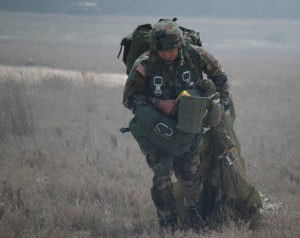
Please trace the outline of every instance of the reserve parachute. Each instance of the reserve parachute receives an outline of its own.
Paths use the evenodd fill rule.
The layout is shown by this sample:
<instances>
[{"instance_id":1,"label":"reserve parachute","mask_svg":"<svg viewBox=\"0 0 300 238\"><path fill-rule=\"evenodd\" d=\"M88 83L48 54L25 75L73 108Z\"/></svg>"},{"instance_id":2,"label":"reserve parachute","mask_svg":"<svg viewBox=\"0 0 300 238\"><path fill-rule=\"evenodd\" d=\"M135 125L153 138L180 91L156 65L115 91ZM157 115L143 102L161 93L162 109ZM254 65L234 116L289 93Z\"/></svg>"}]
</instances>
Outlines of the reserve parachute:
<instances>
[{"instance_id":1,"label":"reserve parachute","mask_svg":"<svg viewBox=\"0 0 300 238\"><path fill-rule=\"evenodd\" d=\"M164 150L164 151L173 156L179 156L189 151L191 147L193 139L202 131L204 119L209 105L210 99L209 97L202 97L198 90L191 89L189 90L184 90L178 97L176 101L179 103L178 108L178 114L173 116L168 116L156 109L153 104L149 104L137 107L134 113L135 117L130 122L129 127L132 134L136 139L139 144L142 151L146 154L150 152L155 146Z\"/></svg>"}]
</instances>

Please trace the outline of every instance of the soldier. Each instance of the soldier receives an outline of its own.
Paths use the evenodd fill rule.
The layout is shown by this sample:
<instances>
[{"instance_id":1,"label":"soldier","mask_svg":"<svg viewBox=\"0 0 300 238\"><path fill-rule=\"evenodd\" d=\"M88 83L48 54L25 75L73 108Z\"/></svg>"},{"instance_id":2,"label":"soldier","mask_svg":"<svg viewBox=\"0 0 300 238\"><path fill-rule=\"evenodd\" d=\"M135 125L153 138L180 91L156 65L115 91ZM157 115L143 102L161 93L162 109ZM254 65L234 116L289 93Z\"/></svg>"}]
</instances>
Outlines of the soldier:
<instances>
[{"instance_id":1,"label":"soldier","mask_svg":"<svg viewBox=\"0 0 300 238\"><path fill-rule=\"evenodd\" d=\"M217 155L229 153L230 149L238 147L224 127L224 117L226 111L230 111L231 107L229 101L229 91L227 76L216 59L201 47L191 45L184 38L180 29L173 20L161 20L152 28L150 43L150 50L137 59L134 64L125 85L123 96L123 105L132 110L137 117L138 112L143 106L150 105L157 111L170 118L178 121L178 108L177 99L181 91L191 89L198 90L201 96L209 96L211 100L203 123L205 127L210 128L211 133L207 140L211 141L213 137L219 142L218 147L213 147L210 142L205 143L205 148L201 150L204 128L193 135L188 151L176 155L160 146L151 139L139 136L135 137L142 151L146 156L146 161L154 173L151 193L152 199L156 207L160 227L169 229L173 232L178 228L180 222L175 200L172 188L171 176L173 171L181 186L184 197L184 204L187 211L189 226L195 227L212 209L208 209L203 213L203 190L203 185L212 186L212 176L210 172L205 170L215 164L215 156L211 157L211 149L218 150ZM218 134L222 134L225 139L220 139ZM207 75L208 79L204 79L203 72ZM207 162L203 167L200 161ZM178 142L173 148L180 146ZM221 120L221 127L217 126ZM204 191L209 190L204 187Z\"/></svg>"}]
</instances>

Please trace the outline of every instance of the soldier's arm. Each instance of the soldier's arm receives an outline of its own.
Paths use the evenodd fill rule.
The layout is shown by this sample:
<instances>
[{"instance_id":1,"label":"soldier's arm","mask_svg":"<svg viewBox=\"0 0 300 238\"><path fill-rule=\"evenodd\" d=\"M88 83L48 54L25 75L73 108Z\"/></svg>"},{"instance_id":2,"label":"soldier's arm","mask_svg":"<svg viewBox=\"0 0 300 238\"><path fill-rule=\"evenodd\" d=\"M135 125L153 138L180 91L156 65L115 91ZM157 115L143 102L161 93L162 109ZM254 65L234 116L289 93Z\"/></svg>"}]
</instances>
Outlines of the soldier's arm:
<instances>
[{"instance_id":1,"label":"soldier's arm","mask_svg":"<svg viewBox=\"0 0 300 238\"><path fill-rule=\"evenodd\" d=\"M216 91L221 93L220 94L220 104L226 108L229 104L228 105L229 88L228 79L226 74L222 68L222 67L218 62L216 58L210 53L206 51L202 48L199 48L200 60L201 68L204 73L208 75L206 76L213 81L216 87Z\"/></svg>"},{"instance_id":2,"label":"soldier's arm","mask_svg":"<svg viewBox=\"0 0 300 238\"><path fill-rule=\"evenodd\" d=\"M140 63L140 61L137 61L134 65L129 75L124 88L123 95L123 105L131 110L133 110L138 106L147 104L148 100L147 96L146 95L146 75L144 71L142 70L145 70L145 66Z\"/></svg>"},{"instance_id":3,"label":"soldier's arm","mask_svg":"<svg viewBox=\"0 0 300 238\"><path fill-rule=\"evenodd\" d=\"M207 127L213 126L217 126L219 123L221 119L221 111L222 113L220 102L220 93L216 92L216 88L214 83L209 79L203 79L200 84L199 86L204 97L209 97L210 99L204 120L204 125Z\"/></svg>"},{"instance_id":4,"label":"soldier's arm","mask_svg":"<svg viewBox=\"0 0 300 238\"><path fill-rule=\"evenodd\" d=\"M174 115L177 110L177 106L175 102L175 100L160 100L156 98L148 97L146 91L146 78L134 69L130 73L126 83L125 86L123 94L123 105L133 111L139 106L141 105L145 105L148 103L153 103L156 108L162 111L167 115Z\"/></svg>"}]
</instances>

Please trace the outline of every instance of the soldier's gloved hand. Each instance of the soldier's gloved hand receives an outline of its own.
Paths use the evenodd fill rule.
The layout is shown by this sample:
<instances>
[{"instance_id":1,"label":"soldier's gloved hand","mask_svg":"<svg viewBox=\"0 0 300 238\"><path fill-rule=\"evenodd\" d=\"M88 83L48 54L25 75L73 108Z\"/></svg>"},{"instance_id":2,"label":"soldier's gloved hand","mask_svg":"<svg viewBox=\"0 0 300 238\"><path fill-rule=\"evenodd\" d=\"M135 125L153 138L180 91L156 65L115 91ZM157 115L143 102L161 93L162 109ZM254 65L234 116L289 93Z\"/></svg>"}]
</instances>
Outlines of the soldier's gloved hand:
<instances>
[{"instance_id":1,"label":"soldier's gloved hand","mask_svg":"<svg viewBox=\"0 0 300 238\"><path fill-rule=\"evenodd\" d=\"M224 111L228 109L229 109L230 105L229 106L228 98L220 98L220 102L222 110Z\"/></svg>"},{"instance_id":2,"label":"soldier's gloved hand","mask_svg":"<svg viewBox=\"0 0 300 238\"><path fill-rule=\"evenodd\" d=\"M161 100L155 99L158 101L155 104L156 107L161 110L167 115L174 115L176 113L177 109L176 101L174 100Z\"/></svg>"},{"instance_id":3,"label":"soldier's gloved hand","mask_svg":"<svg viewBox=\"0 0 300 238\"><path fill-rule=\"evenodd\" d=\"M213 82L209 79L203 79L199 82L200 86L201 91L202 89L203 95L201 96L205 97L209 96L215 93L216 92L216 88Z\"/></svg>"}]
</instances>

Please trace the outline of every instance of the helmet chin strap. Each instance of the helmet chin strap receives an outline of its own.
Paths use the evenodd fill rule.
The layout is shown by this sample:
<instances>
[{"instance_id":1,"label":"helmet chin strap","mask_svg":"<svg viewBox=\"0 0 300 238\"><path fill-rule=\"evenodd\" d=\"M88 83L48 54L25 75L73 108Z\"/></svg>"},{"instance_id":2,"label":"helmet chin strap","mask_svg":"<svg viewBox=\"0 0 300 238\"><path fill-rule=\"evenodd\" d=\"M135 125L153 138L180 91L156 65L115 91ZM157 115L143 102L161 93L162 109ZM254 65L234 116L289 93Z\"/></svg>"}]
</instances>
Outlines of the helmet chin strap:
<instances>
[{"instance_id":1,"label":"helmet chin strap","mask_svg":"<svg viewBox=\"0 0 300 238\"><path fill-rule=\"evenodd\" d=\"M174 63L177 59L177 58L173 60L165 60L163 61L167 64L171 64Z\"/></svg>"}]
</instances>

